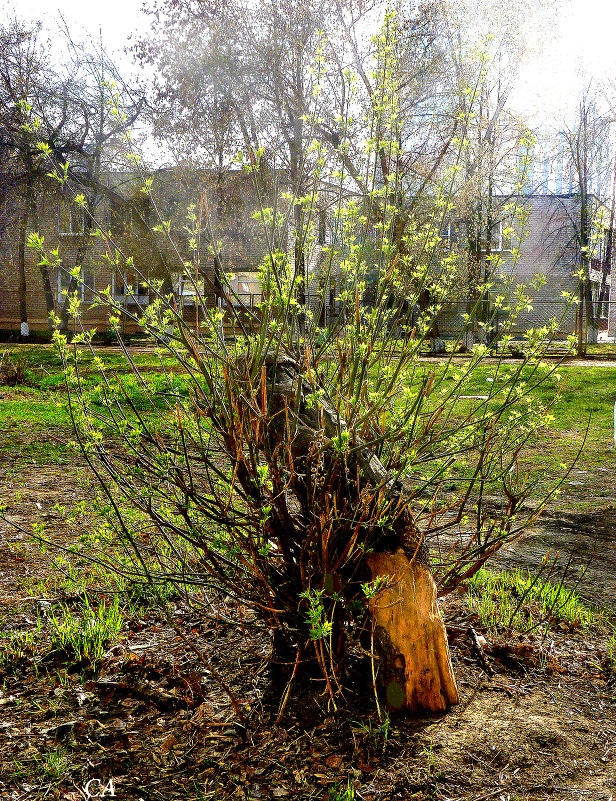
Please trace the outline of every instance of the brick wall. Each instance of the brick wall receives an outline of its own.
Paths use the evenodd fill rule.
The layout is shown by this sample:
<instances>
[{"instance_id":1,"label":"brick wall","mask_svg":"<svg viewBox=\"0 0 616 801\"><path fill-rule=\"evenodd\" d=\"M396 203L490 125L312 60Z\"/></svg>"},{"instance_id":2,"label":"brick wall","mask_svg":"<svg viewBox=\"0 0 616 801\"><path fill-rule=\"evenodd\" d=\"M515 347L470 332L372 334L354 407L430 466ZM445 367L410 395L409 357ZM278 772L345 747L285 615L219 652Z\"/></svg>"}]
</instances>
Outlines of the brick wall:
<instances>
[{"instance_id":1,"label":"brick wall","mask_svg":"<svg viewBox=\"0 0 616 801\"><path fill-rule=\"evenodd\" d=\"M529 283L539 275L545 276L545 283L539 288L528 287L527 291L532 299L531 308L519 314L513 328L517 332L543 326L556 317L559 321L559 330L564 335L575 330L575 306L568 306L563 292L577 294L578 287L579 251L576 239L576 230L579 225L579 200L574 196L533 195L518 199L520 214L502 222L515 229L517 236L513 238L513 248L518 250L517 255L508 249L498 250L499 243L507 249L508 243L495 237L492 267L492 298L501 293L507 295L516 284ZM463 325L462 315L466 310L462 297L455 297L443 310L438 321L444 336L457 336ZM507 315L503 312L499 323L506 324Z\"/></svg>"},{"instance_id":2,"label":"brick wall","mask_svg":"<svg viewBox=\"0 0 616 801\"><path fill-rule=\"evenodd\" d=\"M235 273L246 286L257 287L256 271L267 253L268 244L261 219L253 219L259 205L251 176L239 171L229 171L220 176L210 173L184 173L168 170L155 174L153 186L154 204L145 202L135 178L125 174L109 175L109 183L128 203L122 215L108 198L99 200L95 216L106 230L111 228L123 250L134 257L136 266L146 276L159 277L162 268L177 276L182 259L194 262L185 229L187 211L191 203L202 219L199 270L205 277L202 289L210 305L214 303L214 262L210 245L212 236L226 272ZM522 199L526 220L517 260L504 250L494 272L512 276L518 281L529 281L540 272L546 276L546 285L535 293L533 309L520 316L515 328L537 327L564 311L563 291L575 292L577 285L575 274L578 262L574 223L579 212L576 197L535 195ZM104 256L110 247L102 236L85 235L74 205L57 190L48 188L38 196L36 230L44 236L46 248L56 248L66 268L71 269L84 249L83 269L97 291L111 286L117 292L120 279ZM6 223L0 233L0 330L19 331L18 231L19 203L15 201L12 214L3 216ZM27 248L26 267L28 321L32 330L48 329L47 311L37 253ZM329 287L323 287L318 275L321 250L316 232L307 257L309 271L308 298L314 314L319 315L324 291L329 305ZM451 305L443 310L439 321L444 336L455 336L461 329L465 283L462 279L457 293L453 293ZM137 206L150 227L158 222L156 208L171 225L173 244L164 235L144 236L143 230L133 224L128 209ZM84 313L84 324L102 329L106 326L106 309L100 308ZM263 205L271 205L277 189L272 182L259 186ZM51 277L57 311L62 305L56 272ZM562 323L563 333L574 329L574 311L568 312ZM287 248L286 235L279 230L277 246ZM616 302L612 307L612 333L616 316ZM190 287L186 297L186 306L191 306ZM128 278L136 284L137 275ZM499 291L498 282L492 294Z\"/></svg>"}]
</instances>

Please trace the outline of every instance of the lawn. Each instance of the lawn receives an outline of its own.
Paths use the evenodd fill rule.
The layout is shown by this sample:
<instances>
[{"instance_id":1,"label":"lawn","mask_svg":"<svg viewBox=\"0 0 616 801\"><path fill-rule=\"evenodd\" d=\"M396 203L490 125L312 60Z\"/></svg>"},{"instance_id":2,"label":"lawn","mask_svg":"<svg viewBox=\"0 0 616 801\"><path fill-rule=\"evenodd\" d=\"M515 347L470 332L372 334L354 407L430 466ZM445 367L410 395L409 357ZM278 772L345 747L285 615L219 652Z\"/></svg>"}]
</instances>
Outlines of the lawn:
<instances>
[{"instance_id":1,"label":"lawn","mask_svg":"<svg viewBox=\"0 0 616 801\"><path fill-rule=\"evenodd\" d=\"M564 505L573 502L578 509L591 508L596 498L608 498L616 488L608 475L614 455L614 405L616 401L616 364L585 362L581 364L568 362L548 365L549 376L532 391L532 395L550 408L553 419L528 450L525 466L541 490L566 469L574 467L563 489ZM52 345L6 345L1 355L0 378L5 377L5 384L0 386L0 431L6 450L11 452L14 466L24 459L37 460L42 464L61 464L66 458L66 441L70 440L72 427L60 359ZM162 358L151 349L132 349L132 358L153 391L148 399L119 348L98 348L95 356L103 361L108 372L121 383L122 389L137 407L154 415L165 409L170 392L186 394L180 370L167 358ZM479 366L460 394L485 394L497 382L504 383L517 368L514 362L505 361L497 367L493 362ZM91 392L101 385L93 355L86 353L82 359L83 386ZM426 360L421 366L420 373L439 372L443 363ZM581 489L589 483L594 486L591 499ZM460 407L464 408L474 401L460 401Z\"/></svg>"}]
</instances>

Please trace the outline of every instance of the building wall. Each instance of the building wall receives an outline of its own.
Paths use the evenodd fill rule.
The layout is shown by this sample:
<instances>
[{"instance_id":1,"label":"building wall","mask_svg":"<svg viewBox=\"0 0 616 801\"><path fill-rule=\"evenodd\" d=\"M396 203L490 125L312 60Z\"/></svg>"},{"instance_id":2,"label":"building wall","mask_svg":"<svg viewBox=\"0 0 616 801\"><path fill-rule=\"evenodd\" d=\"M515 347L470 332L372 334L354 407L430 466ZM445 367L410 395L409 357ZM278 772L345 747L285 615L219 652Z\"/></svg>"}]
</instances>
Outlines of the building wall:
<instances>
[{"instance_id":1,"label":"building wall","mask_svg":"<svg viewBox=\"0 0 616 801\"><path fill-rule=\"evenodd\" d=\"M532 309L522 312L515 323L515 330L541 327L556 317L560 322L560 331L565 335L575 329L575 309L569 306L563 292L577 294L578 282L576 273L579 268L579 254L576 232L579 225L579 201L573 196L556 196L534 195L523 199L521 210L522 222L515 225L519 233L518 253L513 255L502 253L503 260L497 269L509 282L529 284L528 293L532 298ZM539 276L544 276L544 283L535 288L530 285Z\"/></svg>"},{"instance_id":2,"label":"building wall","mask_svg":"<svg viewBox=\"0 0 616 801\"><path fill-rule=\"evenodd\" d=\"M109 174L106 179L110 194L100 194L95 211L96 225L109 232L124 253L131 256L138 271L148 278L170 276L175 290L181 294L188 317L195 304L194 286L187 280L180 286L179 276L185 263L189 265L191 275L198 278L199 289L209 306L215 303L215 276L213 250L219 252L224 272L236 274L230 286L252 304L260 291L256 272L267 252L268 244L261 221L252 219L258 207L252 177L240 171L227 172L220 181L215 174L163 170L154 175L150 200L140 192L139 181L130 174ZM42 187L37 196L36 220L30 221L29 232L35 231L44 237L46 249L56 249L64 267L71 270L79 260L88 281L97 292L109 287L119 300L125 270L116 271L109 259L116 249L103 236L84 233L79 211L71 200L53 187ZM11 214L2 216L4 224L0 229L0 331L19 332L19 221L22 207L18 198L12 198ZM38 254L34 250L26 248L26 273L28 322L32 331L50 329ZM109 308L99 307L83 312L83 325L100 329L107 327ZM64 303L59 291L69 278L58 278L58 271L52 270L50 274L57 314ZM160 222L160 217L170 223L171 239L164 233L147 233ZM127 277L134 288L139 282L139 274L132 269ZM271 193L271 187L263 186L261 194L265 205ZM140 303L147 303L147 290L138 292ZM199 252L197 258L190 242L199 239ZM81 289L85 301L94 299L93 293ZM188 219L190 206L201 224ZM135 313L139 313L139 306L133 303L128 306ZM148 225L137 224L137 216ZM186 230L187 225L196 229L191 233ZM137 328L130 322L127 331Z\"/></svg>"},{"instance_id":3,"label":"building wall","mask_svg":"<svg viewBox=\"0 0 616 801\"><path fill-rule=\"evenodd\" d=\"M49 190L38 194L35 215L28 227L28 233L35 231L43 236L46 249L57 249L59 257L66 268L71 269L80 261L86 271L97 268L97 289L110 283L111 277L110 269L105 266L101 256L104 246L102 240L89 234L79 233L73 225L74 234L64 227L67 214L71 215L71 204L60 193ZM20 331L19 302L19 219L21 215L21 204L17 201L3 234L0 247L0 331ZM28 322L32 330L44 330L49 328L49 323L43 281L38 254L33 248L25 247L26 298ZM58 270L50 269L50 276L57 312L62 304L58 297ZM100 312L85 315L89 322L101 317ZM80 251L84 258L78 259Z\"/></svg>"},{"instance_id":4,"label":"building wall","mask_svg":"<svg viewBox=\"0 0 616 801\"><path fill-rule=\"evenodd\" d=\"M567 300L565 293L577 297L579 289L578 271L580 267L578 237L580 212L579 199L572 195L539 195L521 196L518 202L507 199L517 207L511 217L502 219L504 230L511 228L516 232L511 243L493 236L494 247L489 264L484 255L483 276L487 275L494 284L490 293L492 301L500 294L514 298L516 285L526 284L532 305L518 314L512 326L515 333L521 333L530 328L539 328L556 318L559 322L559 332L564 335L574 332L576 323L576 307ZM457 302L444 310L442 327L445 335L453 336L463 327L462 313L466 311L465 304ZM596 257L592 263L597 269L590 272L597 290L601 280L601 261ZM595 242L592 256L603 256L603 243ZM508 315L504 312L499 315L499 324L507 324ZM593 206L598 206L597 200L592 199Z\"/></svg>"},{"instance_id":5,"label":"building wall","mask_svg":"<svg viewBox=\"0 0 616 801\"><path fill-rule=\"evenodd\" d=\"M224 272L236 274L231 286L246 305L253 305L260 293L257 270L271 246L288 249L291 238L280 230L266 237L261 219L254 219L259 207L252 178L238 170L219 177L212 173L181 173L169 170L156 173L153 186L154 204L145 204L135 179L127 175L109 175L109 184L128 204L121 215L109 198L100 197L95 216L105 230L111 230L125 253L133 255L137 268L150 277L160 277L160 264L177 277L182 260L191 265L191 274L199 277L199 290L212 306L216 301L213 250L219 251ZM580 206L574 196L531 195L519 198L524 224L505 218L502 223L517 230L520 237L518 257L513 257L503 236L493 235L490 273L494 274L492 297L507 292L507 282L530 282L539 274L545 275L545 286L531 291L534 297L533 308L521 314L514 326L517 331L543 325L553 317L563 315L561 331L567 334L575 329L575 310L567 310L563 292L575 293L579 284L575 276L579 259L575 233ZM114 251L104 237L83 233L73 204L56 189L47 188L38 195L36 227L48 248L57 248L65 268L72 269L84 249L83 267L98 292L110 286L118 300L122 277L114 271L105 255ZM19 332L18 224L20 208L18 202L0 230L0 330ZM324 321L336 291L320 280L322 248L319 231L315 229L306 258L308 275L307 300L315 316ZM48 330L49 324L37 252L26 248L26 267L28 320L32 330ZM464 326L462 316L467 309L468 283L462 279L438 318L443 336L456 337ZM162 234L156 239L144 237L142 228L131 223L131 209L141 203L140 212L150 227L159 221L154 208L172 225L173 245ZM190 205L201 221L198 265L189 246L190 234L184 230ZM87 327L106 328L108 310L100 307L83 314ZM181 292L188 317L194 313L195 294L189 281L181 289L175 277L175 290ZM276 194L274 184L260 186L263 206ZM62 307L57 272L51 274L57 312ZM463 237L459 237L457 246L464 257ZM140 293L140 301L147 302L147 294ZM136 285L137 274L128 279ZM612 312L612 333L616 317ZM139 306L130 306L136 314Z\"/></svg>"}]
</instances>

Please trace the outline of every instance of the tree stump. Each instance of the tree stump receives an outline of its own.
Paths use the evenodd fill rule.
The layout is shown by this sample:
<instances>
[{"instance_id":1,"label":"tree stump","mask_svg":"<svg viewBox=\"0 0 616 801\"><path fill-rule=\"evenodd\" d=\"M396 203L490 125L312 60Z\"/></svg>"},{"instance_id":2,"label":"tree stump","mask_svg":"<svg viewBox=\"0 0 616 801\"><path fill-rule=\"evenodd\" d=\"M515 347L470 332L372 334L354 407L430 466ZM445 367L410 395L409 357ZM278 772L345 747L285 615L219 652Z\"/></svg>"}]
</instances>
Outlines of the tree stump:
<instances>
[{"instance_id":1,"label":"tree stump","mask_svg":"<svg viewBox=\"0 0 616 801\"><path fill-rule=\"evenodd\" d=\"M287 484L287 491L293 491L306 521L312 518L314 499L320 493L341 510L347 501L359 504L363 490L388 493L392 517L380 533L376 552L370 552L366 559L372 578L387 577L387 584L369 603L380 661L380 679L384 686L388 706L392 709L405 709L410 715L420 711L443 712L459 700L450 659L445 628L438 609L436 585L428 568L428 550L411 511L403 500L404 488L390 476L373 449L356 435L349 454L343 457L332 448L327 454L326 445L347 428L337 411L325 401L308 404L305 399L315 390L301 373L299 363L290 357L278 354L266 354L263 360L268 392L267 451L274 454L285 441L291 458L293 481ZM331 561L341 566L354 535L347 529L344 541L336 542L336 530L333 524L326 537L323 531L318 539L320 547L308 552L312 563L305 557L304 587L310 579L321 580ZM312 450L325 454L332 464L339 463L336 481L323 482L308 458ZM363 530L368 537L370 526L381 529L381 519L363 520L357 517L355 538ZM338 476L346 477L344 485Z\"/></svg>"},{"instance_id":2,"label":"tree stump","mask_svg":"<svg viewBox=\"0 0 616 801\"><path fill-rule=\"evenodd\" d=\"M410 714L421 712L444 712L458 702L458 692L450 659L445 627L438 608L436 586L428 568L409 559L401 548L394 553L372 553L366 559L373 579L387 577L387 585L370 600L370 610L373 620L375 638L380 660L380 680L384 687L388 707L393 710L405 709Z\"/></svg>"}]
</instances>

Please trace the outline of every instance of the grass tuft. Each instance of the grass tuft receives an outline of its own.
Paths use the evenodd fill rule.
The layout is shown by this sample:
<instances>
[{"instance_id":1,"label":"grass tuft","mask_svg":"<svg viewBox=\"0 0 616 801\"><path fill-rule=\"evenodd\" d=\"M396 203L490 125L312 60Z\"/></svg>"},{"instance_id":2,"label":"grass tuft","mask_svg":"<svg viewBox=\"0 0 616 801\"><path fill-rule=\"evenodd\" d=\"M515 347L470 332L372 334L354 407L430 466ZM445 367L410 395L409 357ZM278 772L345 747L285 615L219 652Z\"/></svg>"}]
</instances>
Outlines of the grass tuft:
<instances>
[{"instance_id":1,"label":"grass tuft","mask_svg":"<svg viewBox=\"0 0 616 801\"><path fill-rule=\"evenodd\" d=\"M74 615L66 606L62 606L62 612L58 615L55 610L49 618L52 631L51 642L51 647L71 652L79 659L87 659L94 661L100 659L110 643L116 639L123 623L123 616L116 597L109 605L101 604L96 611L92 609L86 597L82 607L80 615Z\"/></svg>"},{"instance_id":2,"label":"grass tuft","mask_svg":"<svg viewBox=\"0 0 616 801\"><path fill-rule=\"evenodd\" d=\"M546 622L550 624L563 624L569 627L587 629L604 621L602 613L583 604L574 591L547 581L541 582L524 570L494 572L481 568L470 581L467 588L467 602L469 607L478 617L482 627L489 630L508 630L529 631Z\"/></svg>"}]
</instances>

